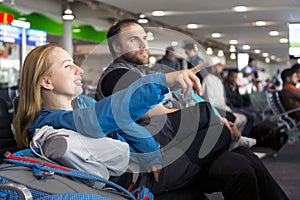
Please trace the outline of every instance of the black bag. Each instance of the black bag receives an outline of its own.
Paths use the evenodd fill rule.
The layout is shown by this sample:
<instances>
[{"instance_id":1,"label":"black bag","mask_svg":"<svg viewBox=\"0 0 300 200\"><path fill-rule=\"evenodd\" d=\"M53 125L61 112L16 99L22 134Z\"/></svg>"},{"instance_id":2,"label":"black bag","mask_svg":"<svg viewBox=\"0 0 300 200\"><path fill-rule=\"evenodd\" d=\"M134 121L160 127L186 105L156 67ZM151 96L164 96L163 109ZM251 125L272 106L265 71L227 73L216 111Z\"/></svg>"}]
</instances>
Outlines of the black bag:
<instances>
[{"instance_id":1,"label":"black bag","mask_svg":"<svg viewBox=\"0 0 300 200\"><path fill-rule=\"evenodd\" d=\"M269 119L267 119L263 121L254 126L252 129L250 137L256 138L257 142L256 146L267 147L269 147L274 150L278 151L287 141L288 137L285 127L281 126L279 126L276 122Z\"/></svg>"}]
</instances>

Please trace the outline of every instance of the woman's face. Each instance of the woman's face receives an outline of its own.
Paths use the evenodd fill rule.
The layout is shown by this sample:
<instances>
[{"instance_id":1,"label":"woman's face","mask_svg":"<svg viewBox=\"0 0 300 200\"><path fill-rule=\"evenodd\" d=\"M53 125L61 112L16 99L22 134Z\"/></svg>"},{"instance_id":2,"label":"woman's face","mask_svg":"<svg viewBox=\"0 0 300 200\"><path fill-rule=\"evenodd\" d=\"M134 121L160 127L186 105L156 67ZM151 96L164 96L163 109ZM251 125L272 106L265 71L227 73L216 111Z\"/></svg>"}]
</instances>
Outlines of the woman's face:
<instances>
[{"instance_id":1,"label":"woman's face","mask_svg":"<svg viewBox=\"0 0 300 200\"><path fill-rule=\"evenodd\" d=\"M78 66L73 63L73 60L67 52L61 48L57 47L49 54L49 59L51 64L50 69L51 74L49 78L48 78L52 86L52 92L58 95L67 96L69 96L73 98L77 96L82 93L83 89L82 88L82 78L81 76L83 72L83 70Z\"/></svg>"}]
</instances>

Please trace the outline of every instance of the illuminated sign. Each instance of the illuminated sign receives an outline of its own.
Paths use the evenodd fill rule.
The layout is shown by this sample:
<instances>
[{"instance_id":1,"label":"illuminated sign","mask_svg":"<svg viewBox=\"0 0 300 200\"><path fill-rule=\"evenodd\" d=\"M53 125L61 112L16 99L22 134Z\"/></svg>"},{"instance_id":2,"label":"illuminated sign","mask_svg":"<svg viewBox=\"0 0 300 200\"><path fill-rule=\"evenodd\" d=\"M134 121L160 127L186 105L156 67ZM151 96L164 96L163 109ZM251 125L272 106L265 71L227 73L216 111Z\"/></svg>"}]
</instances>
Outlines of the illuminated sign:
<instances>
[{"instance_id":1,"label":"illuminated sign","mask_svg":"<svg viewBox=\"0 0 300 200\"><path fill-rule=\"evenodd\" d=\"M47 35L46 31L44 31L33 29L28 29L26 30L27 40L27 44L29 45L36 46L40 46L47 43Z\"/></svg>"},{"instance_id":2,"label":"illuminated sign","mask_svg":"<svg viewBox=\"0 0 300 200\"><path fill-rule=\"evenodd\" d=\"M14 18L13 14L6 13L2 12L0 12L0 23L7 24L11 24L11 22L12 22Z\"/></svg>"},{"instance_id":3,"label":"illuminated sign","mask_svg":"<svg viewBox=\"0 0 300 200\"><path fill-rule=\"evenodd\" d=\"M18 44L21 44L22 40L22 28L9 25L5 24L0 24L0 41L2 42Z\"/></svg>"}]
</instances>

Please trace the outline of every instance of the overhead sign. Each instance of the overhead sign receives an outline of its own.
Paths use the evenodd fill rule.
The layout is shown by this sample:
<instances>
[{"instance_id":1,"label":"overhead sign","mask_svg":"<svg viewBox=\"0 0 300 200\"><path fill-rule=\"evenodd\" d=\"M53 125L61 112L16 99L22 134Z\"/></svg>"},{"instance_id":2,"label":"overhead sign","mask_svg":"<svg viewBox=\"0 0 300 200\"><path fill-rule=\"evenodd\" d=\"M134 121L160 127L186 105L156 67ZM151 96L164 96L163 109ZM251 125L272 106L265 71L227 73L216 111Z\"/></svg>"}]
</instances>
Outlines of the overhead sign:
<instances>
[{"instance_id":1,"label":"overhead sign","mask_svg":"<svg viewBox=\"0 0 300 200\"><path fill-rule=\"evenodd\" d=\"M7 24L11 24L11 22L12 22L14 18L13 14L2 12L0 12L0 23Z\"/></svg>"},{"instance_id":2,"label":"overhead sign","mask_svg":"<svg viewBox=\"0 0 300 200\"><path fill-rule=\"evenodd\" d=\"M47 43L47 32L45 31L33 29L28 29L26 30L27 40L27 44L33 46L40 46Z\"/></svg>"},{"instance_id":3,"label":"overhead sign","mask_svg":"<svg viewBox=\"0 0 300 200\"><path fill-rule=\"evenodd\" d=\"M9 25L5 24L0 24L0 41L3 42L9 43L20 44L22 43L22 28Z\"/></svg>"}]
</instances>

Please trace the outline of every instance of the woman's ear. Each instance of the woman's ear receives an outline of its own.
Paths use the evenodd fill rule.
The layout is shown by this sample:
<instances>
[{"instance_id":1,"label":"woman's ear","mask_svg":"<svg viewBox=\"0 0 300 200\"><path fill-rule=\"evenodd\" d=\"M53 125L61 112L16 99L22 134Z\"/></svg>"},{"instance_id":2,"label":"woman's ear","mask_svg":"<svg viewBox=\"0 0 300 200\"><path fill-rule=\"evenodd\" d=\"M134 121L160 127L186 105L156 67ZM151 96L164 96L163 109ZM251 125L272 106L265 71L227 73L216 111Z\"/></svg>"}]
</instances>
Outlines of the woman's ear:
<instances>
[{"instance_id":1,"label":"woman's ear","mask_svg":"<svg viewBox=\"0 0 300 200\"><path fill-rule=\"evenodd\" d=\"M47 76L43 77L41 83L41 87L43 87L45 89L50 90L54 89L54 87L50 79L48 78L50 77L45 77Z\"/></svg>"}]
</instances>

